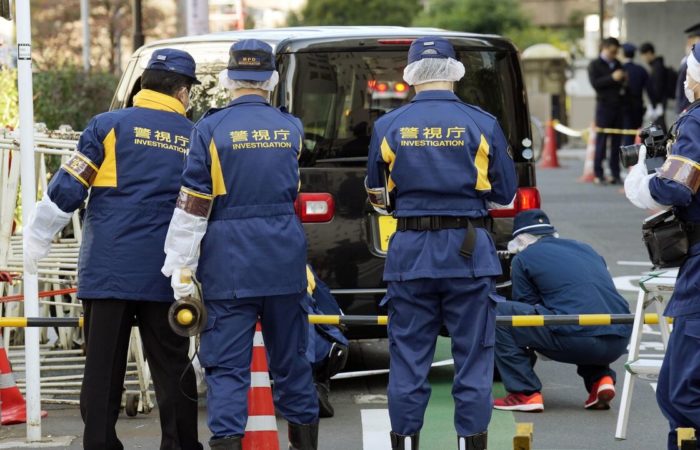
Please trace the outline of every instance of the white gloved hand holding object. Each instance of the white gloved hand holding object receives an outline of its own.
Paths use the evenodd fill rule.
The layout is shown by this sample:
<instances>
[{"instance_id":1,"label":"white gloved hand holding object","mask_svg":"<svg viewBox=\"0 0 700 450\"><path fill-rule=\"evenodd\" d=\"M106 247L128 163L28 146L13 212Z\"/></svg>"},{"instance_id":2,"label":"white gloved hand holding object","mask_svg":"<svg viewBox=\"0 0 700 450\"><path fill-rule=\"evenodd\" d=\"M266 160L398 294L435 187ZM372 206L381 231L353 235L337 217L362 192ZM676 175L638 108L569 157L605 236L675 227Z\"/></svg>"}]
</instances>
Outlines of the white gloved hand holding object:
<instances>
[{"instance_id":1,"label":"white gloved hand holding object","mask_svg":"<svg viewBox=\"0 0 700 450\"><path fill-rule=\"evenodd\" d=\"M663 114L664 113L662 104L657 104L653 112L653 120L655 120L661 117Z\"/></svg>"},{"instance_id":2,"label":"white gloved hand holding object","mask_svg":"<svg viewBox=\"0 0 700 450\"><path fill-rule=\"evenodd\" d=\"M38 202L28 222L23 229L23 253L26 269L31 274L36 274L38 270L38 261L48 255L54 235L64 228L70 220L73 212L69 213L63 211L45 194L41 201Z\"/></svg>"},{"instance_id":3,"label":"white gloved hand holding object","mask_svg":"<svg viewBox=\"0 0 700 450\"><path fill-rule=\"evenodd\" d=\"M637 164L631 168L625 180L624 187L626 196L632 204L642 209L665 209L666 207L656 202L652 197L649 188L649 181L657 175L655 173L649 174L645 163L646 157L646 145L640 145L639 156Z\"/></svg>"},{"instance_id":4,"label":"white gloved hand holding object","mask_svg":"<svg viewBox=\"0 0 700 450\"><path fill-rule=\"evenodd\" d=\"M171 280L171 284L174 294L176 300L187 297L193 295L195 290L195 286L191 276L191 271L186 268L178 268L173 270ZM182 275L185 270L189 275L184 278L183 280Z\"/></svg>"}]
</instances>

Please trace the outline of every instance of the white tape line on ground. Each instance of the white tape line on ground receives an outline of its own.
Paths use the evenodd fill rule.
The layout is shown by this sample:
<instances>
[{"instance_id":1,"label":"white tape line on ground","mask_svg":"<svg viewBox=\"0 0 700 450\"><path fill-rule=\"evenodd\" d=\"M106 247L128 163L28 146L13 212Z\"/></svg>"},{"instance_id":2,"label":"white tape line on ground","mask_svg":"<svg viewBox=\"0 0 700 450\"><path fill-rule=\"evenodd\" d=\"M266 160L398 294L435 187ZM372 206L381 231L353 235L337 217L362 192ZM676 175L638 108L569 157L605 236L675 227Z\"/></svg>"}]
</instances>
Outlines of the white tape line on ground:
<instances>
[{"instance_id":1,"label":"white tape line on ground","mask_svg":"<svg viewBox=\"0 0 700 450\"><path fill-rule=\"evenodd\" d=\"M657 383L650 383L651 386L654 391L655 393L657 389Z\"/></svg>"},{"instance_id":2,"label":"white tape line on ground","mask_svg":"<svg viewBox=\"0 0 700 450\"><path fill-rule=\"evenodd\" d=\"M363 439L363 450L384 450L391 448L391 444L389 435L391 428L388 409L361 409L361 416Z\"/></svg>"},{"instance_id":3,"label":"white tape line on ground","mask_svg":"<svg viewBox=\"0 0 700 450\"><path fill-rule=\"evenodd\" d=\"M618 266L619 265L628 266L634 266L647 267L651 268L652 264L648 261L626 261L622 260L624 261L617 261Z\"/></svg>"},{"instance_id":4,"label":"white tape line on ground","mask_svg":"<svg viewBox=\"0 0 700 450\"><path fill-rule=\"evenodd\" d=\"M245 430L246 432L265 431L277 431L277 426L276 417L273 415L269 416L249 416L248 419Z\"/></svg>"}]
</instances>

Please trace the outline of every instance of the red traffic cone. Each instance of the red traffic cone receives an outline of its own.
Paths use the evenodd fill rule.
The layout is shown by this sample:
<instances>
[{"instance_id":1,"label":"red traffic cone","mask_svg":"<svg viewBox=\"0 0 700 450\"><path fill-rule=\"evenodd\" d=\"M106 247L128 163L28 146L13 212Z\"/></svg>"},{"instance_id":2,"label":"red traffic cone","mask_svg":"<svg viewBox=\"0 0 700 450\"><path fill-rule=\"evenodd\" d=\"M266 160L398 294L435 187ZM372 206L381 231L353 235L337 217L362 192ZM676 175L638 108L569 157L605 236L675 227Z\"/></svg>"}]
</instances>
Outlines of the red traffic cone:
<instances>
[{"instance_id":1,"label":"red traffic cone","mask_svg":"<svg viewBox=\"0 0 700 450\"><path fill-rule=\"evenodd\" d=\"M541 168L557 168L561 167L558 162L557 155L557 147L556 136L553 121L549 120L547 124L545 135L544 147L541 162L539 166Z\"/></svg>"},{"instance_id":2,"label":"red traffic cone","mask_svg":"<svg viewBox=\"0 0 700 450\"><path fill-rule=\"evenodd\" d=\"M244 437L242 441L243 450L280 450L277 429L277 425L269 376L266 352L264 345L260 321L256 326L256 330L253 345L253 353L251 365L251 383L248 395L248 419Z\"/></svg>"},{"instance_id":3,"label":"red traffic cone","mask_svg":"<svg viewBox=\"0 0 700 450\"><path fill-rule=\"evenodd\" d=\"M596 129L595 124L591 124L589 131L588 141L586 149L584 166L582 176L577 180L580 182L591 182L595 179L594 170L594 164L596 141Z\"/></svg>"},{"instance_id":4,"label":"red traffic cone","mask_svg":"<svg viewBox=\"0 0 700 450\"><path fill-rule=\"evenodd\" d=\"M26 423L26 403L19 389L16 384L7 355L2 343L2 338L0 334L0 397L1 419L1 425L8 425ZM47 412L41 410L41 417L47 417Z\"/></svg>"}]
</instances>

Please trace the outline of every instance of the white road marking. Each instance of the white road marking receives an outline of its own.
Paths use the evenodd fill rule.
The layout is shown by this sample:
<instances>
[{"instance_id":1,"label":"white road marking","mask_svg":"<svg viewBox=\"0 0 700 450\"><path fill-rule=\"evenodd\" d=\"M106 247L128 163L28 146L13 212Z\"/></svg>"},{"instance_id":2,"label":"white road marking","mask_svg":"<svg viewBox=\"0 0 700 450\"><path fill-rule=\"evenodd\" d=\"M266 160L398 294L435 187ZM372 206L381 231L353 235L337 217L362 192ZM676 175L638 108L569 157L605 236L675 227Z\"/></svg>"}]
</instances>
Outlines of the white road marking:
<instances>
[{"instance_id":1,"label":"white road marking","mask_svg":"<svg viewBox=\"0 0 700 450\"><path fill-rule=\"evenodd\" d=\"M648 261L617 261L618 266L619 265L626 266L636 266L647 267L651 268L652 264Z\"/></svg>"},{"instance_id":2,"label":"white road marking","mask_svg":"<svg viewBox=\"0 0 700 450\"><path fill-rule=\"evenodd\" d=\"M651 386L654 391L655 393L657 389L657 383L650 383Z\"/></svg>"},{"instance_id":3,"label":"white road marking","mask_svg":"<svg viewBox=\"0 0 700 450\"><path fill-rule=\"evenodd\" d=\"M391 444L389 435L391 428L388 409L363 409L361 412L361 417L363 437L363 450L384 450L391 448Z\"/></svg>"}]
</instances>

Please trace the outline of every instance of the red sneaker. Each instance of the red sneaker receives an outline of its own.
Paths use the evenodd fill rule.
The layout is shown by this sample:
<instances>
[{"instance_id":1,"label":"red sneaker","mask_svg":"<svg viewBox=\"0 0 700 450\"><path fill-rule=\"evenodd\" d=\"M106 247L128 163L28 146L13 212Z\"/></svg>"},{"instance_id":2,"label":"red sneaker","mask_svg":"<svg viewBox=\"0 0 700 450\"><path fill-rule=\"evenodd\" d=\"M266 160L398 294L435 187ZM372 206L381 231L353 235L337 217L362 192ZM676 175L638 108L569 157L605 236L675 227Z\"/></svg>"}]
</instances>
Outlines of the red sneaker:
<instances>
[{"instance_id":1,"label":"red sneaker","mask_svg":"<svg viewBox=\"0 0 700 450\"><path fill-rule=\"evenodd\" d=\"M521 393L509 393L506 397L494 399L494 409L504 410L530 412L542 412L544 409L542 395L538 392L528 395Z\"/></svg>"},{"instance_id":2,"label":"red sneaker","mask_svg":"<svg viewBox=\"0 0 700 450\"><path fill-rule=\"evenodd\" d=\"M610 403L615 396L614 380L609 376L604 376L595 383L592 388L589 396L584 405L586 409L602 410L606 410L610 409Z\"/></svg>"}]
</instances>

